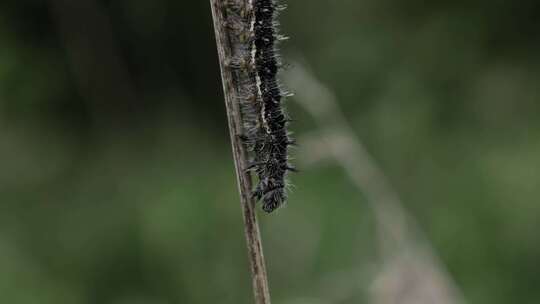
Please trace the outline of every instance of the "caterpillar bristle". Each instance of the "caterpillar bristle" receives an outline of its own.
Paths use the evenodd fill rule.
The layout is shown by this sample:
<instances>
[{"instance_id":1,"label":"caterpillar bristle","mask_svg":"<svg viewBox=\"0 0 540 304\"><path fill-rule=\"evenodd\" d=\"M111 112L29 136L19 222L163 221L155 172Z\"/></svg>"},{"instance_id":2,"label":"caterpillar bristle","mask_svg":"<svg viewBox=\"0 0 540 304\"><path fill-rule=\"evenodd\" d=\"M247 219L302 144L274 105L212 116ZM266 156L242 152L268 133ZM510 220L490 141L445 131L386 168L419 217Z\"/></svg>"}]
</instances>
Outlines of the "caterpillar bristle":
<instances>
[{"instance_id":1,"label":"caterpillar bristle","mask_svg":"<svg viewBox=\"0 0 540 304\"><path fill-rule=\"evenodd\" d=\"M232 57L227 63L228 67L234 70L237 80L241 85L241 89L235 94L241 109L243 125L243 134L241 139L251 157L247 166L246 171L254 172L258 180L252 194L255 199L262 201L262 209L269 213L284 205L287 199L287 189L289 185L287 178L287 172L297 172L296 168L289 163L289 147L296 144L286 126L292 121L286 114L282 103L290 94L276 78L280 70L287 67L280 56L278 44L289 38L279 33L278 15L287 7L274 0L228 0L227 17L227 25L231 30L234 36L229 38L235 40L242 46L236 48Z\"/></svg>"}]
</instances>

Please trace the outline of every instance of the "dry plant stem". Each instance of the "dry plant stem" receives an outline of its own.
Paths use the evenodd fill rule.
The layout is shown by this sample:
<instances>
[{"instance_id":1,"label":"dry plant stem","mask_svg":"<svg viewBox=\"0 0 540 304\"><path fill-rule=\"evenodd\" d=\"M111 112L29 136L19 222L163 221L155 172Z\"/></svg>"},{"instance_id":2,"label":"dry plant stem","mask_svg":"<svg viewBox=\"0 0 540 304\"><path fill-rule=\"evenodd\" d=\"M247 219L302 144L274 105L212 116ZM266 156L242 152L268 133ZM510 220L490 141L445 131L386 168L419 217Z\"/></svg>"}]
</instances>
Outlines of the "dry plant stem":
<instances>
[{"instance_id":1,"label":"dry plant stem","mask_svg":"<svg viewBox=\"0 0 540 304\"><path fill-rule=\"evenodd\" d=\"M373 159L361 141L357 138L339 106L333 93L316 79L300 64L295 64L295 68L286 75L286 80L297 88L303 88L297 92L294 100L312 116L320 128L324 145L343 168L351 179L366 196L367 200L374 212L378 229L381 251L383 255L389 255L407 243L409 226L399 198L388 182L384 174Z\"/></svg>"},{"instance_id":2,"label":"dry plant stem","mask_svg":"<svg viewBox=\"0 0 540 304\"><path fill-rule=\"evenodd\" d=\"M240 136L242 133L242 126L240 106L235 97L235 93L240 91L241 84L236 83L232 70L227 65L228 60L232 58L233 46L231 42L225 20L224 12L226 0L210 0L211 4L214 25L222 79L233 154L245 226L245 234L248 250L248 258L250 262L253 284L253 288L256 304L271 304L264 258L259 229L255 209L255 201L251 195L252 187L251 176L247 170L247 153L241 141Z\"/></svg>"},{"instance_id":3,"label":"dry plant stem","mask_svg":"<svg viewBox=\"0 0 540 304\"><path fill-rule=\"evenodd\" d=\"M308 150L325 153L324 149L342 166L349 177L364 194L375 215L381 255L385 261L399 261L400 270L391 272L391 282L399 287L385 288L386 298L390 292L394 301L383 300L375 303L411 303L404 299L412 296L412 303L434 303L434 297L437 303L453 304L464 303L463 295L450 276L411 215L407 211L395 190L391 186L384 173L356 135L339 106L336 96L307 70L299 64L295 64L295 69L288 73L286 79L291 85L298 89L294 100L312 116L321 130L322 139L317 145ZM420 297L424 299L427 294L427 301L420 301ZM417 278L410 275L417 274Z\"/></svg>"}]
</instances>

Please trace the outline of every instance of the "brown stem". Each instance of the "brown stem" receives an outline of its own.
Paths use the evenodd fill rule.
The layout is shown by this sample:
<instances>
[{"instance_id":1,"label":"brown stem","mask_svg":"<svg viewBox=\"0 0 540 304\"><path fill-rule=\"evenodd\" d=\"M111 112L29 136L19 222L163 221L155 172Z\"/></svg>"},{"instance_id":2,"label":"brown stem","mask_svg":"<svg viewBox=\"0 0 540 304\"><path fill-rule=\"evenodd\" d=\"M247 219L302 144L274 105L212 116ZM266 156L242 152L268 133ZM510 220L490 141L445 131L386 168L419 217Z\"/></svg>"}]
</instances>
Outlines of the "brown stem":
<instances>
[{"instance_id":1,"label":"brown stem","mask_svg":"<svg viewBox=\"0 0 540 304\"><path fill-rule=\"evenodd\" d=\"M247 153L241 141L242 127L241 115L239 102L235 97L241 90L241 84L235 80L233 72L230 68L227 63L233 57L234 47L233 43L230 38L231 34L226 26L225 11L227 0L210 0L211 4L214 25L225 100L233 154L241 203L243 211L246 238L253 283L253 290L256 304L271 304L260 233L255 210L255 201L251 195L252 185L250 173L247 170L248 166Z\"/></svg>"}]
</instances>

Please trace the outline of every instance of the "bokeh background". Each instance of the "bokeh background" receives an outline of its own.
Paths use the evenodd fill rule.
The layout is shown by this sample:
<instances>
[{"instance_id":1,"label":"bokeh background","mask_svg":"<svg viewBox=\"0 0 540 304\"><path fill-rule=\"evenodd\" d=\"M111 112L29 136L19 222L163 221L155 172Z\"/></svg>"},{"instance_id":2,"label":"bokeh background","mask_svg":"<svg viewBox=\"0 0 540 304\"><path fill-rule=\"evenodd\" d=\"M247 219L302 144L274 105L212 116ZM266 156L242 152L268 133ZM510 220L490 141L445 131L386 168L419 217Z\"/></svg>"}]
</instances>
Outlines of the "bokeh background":
<instances>
[{"instance_id":1,"label":"bokeh background","mask_svg":"<svg viewBox=\"0 0 540 304\"><path fill-rule=\"evenodd\" d=\"M240 209L231 154L215 44L208 1L1 0L0 5L0 304L109 304L252 303L252 297ZM392 184L446 277L468 304L540 303L540 169L540 2L535 0L505 1L329 0L323 1L289 1L289 8L282 16L282 30L293 38L282 46L286 62L301 62L336 95L348 123ZM373 292L385 263L377 246L377 221L364 196L335 161L307 163L308 153L300 147L294 154L302 172L291 177L294 187L287 207L270 216L259 214L274 303L376 303ZM299 139L321 128L293 99L287 105L295 121L291 128Z\"/></svg>"}]
</instances>

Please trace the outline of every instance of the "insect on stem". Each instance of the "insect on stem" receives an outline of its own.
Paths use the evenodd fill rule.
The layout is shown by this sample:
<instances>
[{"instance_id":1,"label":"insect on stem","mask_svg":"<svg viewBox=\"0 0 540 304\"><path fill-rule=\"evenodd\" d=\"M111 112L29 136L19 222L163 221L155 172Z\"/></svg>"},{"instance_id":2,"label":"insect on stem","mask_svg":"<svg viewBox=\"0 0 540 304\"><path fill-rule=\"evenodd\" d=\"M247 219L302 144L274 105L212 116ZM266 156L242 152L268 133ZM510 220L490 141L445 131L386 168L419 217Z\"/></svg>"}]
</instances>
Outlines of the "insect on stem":
<instances>
[{"instance_id":1,"label":"insect on stem","mask_svg":"<svg viewBox=\"0 0 540 304\"><path fill-rule=\"evenodd\" d=\"M239 92L245 91L242 83L233 67L229 64L242 48L241 42L237 37L234 27L228 26L231 20L227 18L229 9L235 9L240 11L240 16L245 15L247 9L245 0L210 0L219 58L230 135L237 179L243 213L245 233L253 284L253 290L256 304L271 304L261 238L255 208L256 200L251 196L252 188L251 174L248 168L248 154L242 141L243 131L242 113L241 106L237 99Z\"/></svg>"}]
</instances>

